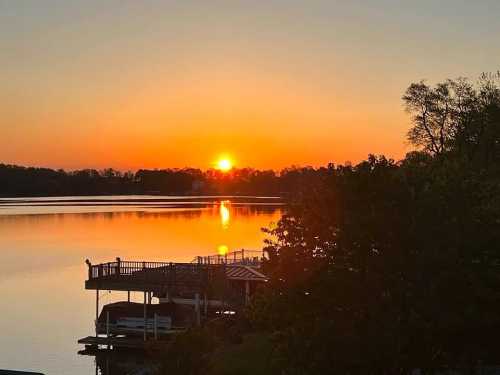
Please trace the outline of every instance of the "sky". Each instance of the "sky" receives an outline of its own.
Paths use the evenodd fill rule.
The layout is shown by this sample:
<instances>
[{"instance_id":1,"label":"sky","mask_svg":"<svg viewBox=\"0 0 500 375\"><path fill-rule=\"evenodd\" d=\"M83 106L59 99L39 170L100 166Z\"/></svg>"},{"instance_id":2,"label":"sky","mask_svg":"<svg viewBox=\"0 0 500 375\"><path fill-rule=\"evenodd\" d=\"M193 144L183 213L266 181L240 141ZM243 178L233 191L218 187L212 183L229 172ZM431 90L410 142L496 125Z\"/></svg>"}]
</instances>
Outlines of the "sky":
<instances>
[{"instance_id":1,"label":"sky","mask_svg":"<svg viewBox=\"0 0 500 375\"><path fill-rule=\"evenodd\" d=\"M318 166L330 163L358 162L371 153L382 154L398 160L411 149L404 136L411 123L400 98L410 83L424 79L431 83L461 76L476 78L480 73L500 70L500 4L499 0L341 1L257 1L138 1L0 0L0 163L71 169L111 167L124 170L143 168L189 167L210 168L221 154L229 155L237 167L280 169L291 165Z\"/></svg>"}]
</instances>

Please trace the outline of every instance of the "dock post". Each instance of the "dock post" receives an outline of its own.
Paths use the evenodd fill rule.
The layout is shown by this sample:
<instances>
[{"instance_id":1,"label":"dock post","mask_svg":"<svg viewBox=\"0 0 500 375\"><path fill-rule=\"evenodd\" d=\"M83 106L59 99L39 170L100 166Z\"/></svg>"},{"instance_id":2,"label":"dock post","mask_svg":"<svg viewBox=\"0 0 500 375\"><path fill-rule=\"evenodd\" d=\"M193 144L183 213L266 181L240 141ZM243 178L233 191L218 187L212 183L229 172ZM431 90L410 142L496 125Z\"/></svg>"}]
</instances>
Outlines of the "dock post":
<instances>
[{"instance_id":1,"label":"dock post","mask_svg":"<svg viewBox=\"0 0 500 375\"><path fill-rule=\"evenodd\" d=\"M109 311L107 311L106 314L106 334L108 338L109 336Z\"/></svg>"},{"instance_id":2,"label":"dock post","mask_svg":"<svg viewBox=\"0 0 500 375\"><path fill-rule=\"evenodd\" d=\"M85 263L87 264L88 268L88 279L91 280L93 275L92 274L92 265L90 261L88 260L90 259L86 259Z\"/></svg>"},{"instance_id":3,"label":"dock post","mask_svg":"<svg viewBox=\"0 0 500 375\"><path fill-rule=\"evenodd\" d=\"M98 325L99 307L99 289L96 289L96 305L95 330L96 338L98 335Z\"/></svg>"},{"instance_id":4,"label":"dock post","mask_svg":"<svg viewBox=\"0 0 500 375\"><path fill-rule=\"evenodd\" d=\"M200 297L199 293L196 293L195 296L195 307L196 321L196 325L199 326L201 325L200 308Z\"/></svg>"},{"instance_id":5,"label":"dock post","mask_svg":"<svg viewBox=\"0 0 500 375\"><path fill-rule=\"evenodd\" d=\"M108 351L110 349L109 340L109 311L110 310L106 311L106 336L108 340L108 344L107 347Z\"/></svg>"},{"instance_id":6,"label":"dock post","mask_svg":"<svg viewBox=\"0 0 500 375\"><path fill-rule=\"evenodd\" d=\"M121 258L119 257L116 258L117 266L117 272L116 270L118 277L121 273Z\"/></svg>"},{"instance_id":7,"label":"dock post","mask_svg":"<svg viewBox=\"0 0 500 375\"><path fill-rule=\"evenodd\" d=\"M208 294L204 293L204 312L205 318L208 314L208 300L207 295Z\"/></svg>"},{"instance_id":8,"label":"dock post","mask_svg":"<svg viewBox=\"0 0 500 375\"><path fill-rule=\"evenodd\" d=\"M127 301L130 302L130 291L127 291Z\"/></svg>"},{"instance_id":9,"label":"dock post","mask_svg":"<svg viewBox=\"0 0 500 375\"><path fill-rule=\"evenodd\" d=\"M158 316L156 312L154 315L154 337L156 341L158 337L157 326L158 326L157 317Z\"/></svg>"},{"instance_id":10,"label":"dock post","mask_svg":"<svg viewBox=\"0 0 500 375\"><path fill-rule=\"evenodd\" d=\"M144 329L143 336L144 341L146 341L147 337L147 313L146 295L146 291L144 291L144 305L143 303L144 309Z\"/></svg>"},{"instance_id":11,"label":"dock post","mask_svg":"<svg viewBox=\"0 0 500 375\"><path fill-rule=\"evenodd\" d=\"M247 280L245 282L245 305L247 305L249 304L250 296L250 282L251 281Z\"/></svg>"}]
</instances>

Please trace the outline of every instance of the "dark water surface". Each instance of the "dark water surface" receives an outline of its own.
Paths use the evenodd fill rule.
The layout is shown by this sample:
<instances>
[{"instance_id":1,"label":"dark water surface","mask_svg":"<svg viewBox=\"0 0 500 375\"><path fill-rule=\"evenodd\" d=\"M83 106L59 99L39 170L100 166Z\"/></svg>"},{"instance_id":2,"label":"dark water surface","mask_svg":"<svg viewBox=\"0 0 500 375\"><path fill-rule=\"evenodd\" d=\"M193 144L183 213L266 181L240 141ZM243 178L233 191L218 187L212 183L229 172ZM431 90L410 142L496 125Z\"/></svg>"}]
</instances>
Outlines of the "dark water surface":
<instances>
[{"instance_id":1,"label":"dark water surface","mask_svg":"<svg viewBox=\"0 0 500 375\"><path fill-rule=\"evenodd\" d=\"M48 375L70 374L81 375L96 374L94 357L80 356L76 353L81 347L76 343L78 338L93 334L93 323L95 312L95 292L83 290L87 269L83 261L87 258L94 263L113 260L118 256L125 260L191 261L197 255L217 254L218 249L227 247L230 251L238 249L261 249L264 235L259 229L279 220L283 207L278 199L266 197L191 197L122 196L118 197L0 198L0 247L1 259L0 284L0 368L40 371ZM122 293L101 292L102 304L126 298ZM141 294L132 299L141 300Z\"/></svg>"}]
</instances>

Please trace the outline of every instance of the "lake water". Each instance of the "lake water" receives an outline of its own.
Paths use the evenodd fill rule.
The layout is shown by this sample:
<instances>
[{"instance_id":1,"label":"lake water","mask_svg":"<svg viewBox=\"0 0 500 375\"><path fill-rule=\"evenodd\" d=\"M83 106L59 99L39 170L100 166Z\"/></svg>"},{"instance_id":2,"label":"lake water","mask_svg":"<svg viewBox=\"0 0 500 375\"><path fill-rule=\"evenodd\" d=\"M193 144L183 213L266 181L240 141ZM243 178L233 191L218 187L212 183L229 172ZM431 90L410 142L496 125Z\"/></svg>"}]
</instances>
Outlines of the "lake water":
<instances>
[{"instance_id":1,"label":"lake water","mask_svg":"<svg viewBox=\"0 0 500 375\"><path fill-rule=\"evenodd\" d=\"M77 355L78 350L83 349L77 342L79 338L94 334L95 291L86 291L83 286L87 275L87 268L84 262L87 258L93 263L112 261L118 256L123 260L146 260L190 262L195 256L216 254L219 249L261 249L265 236L260 229L280 219L282 207L277 199L262 197L184 197L129 196L125 197L85 197L0 199L0 247L1 259L0 282L0 369L13 369L37 371L50 375L68 374L83 375L96 374L94 357ZM126 299L126 295L118 292L109 293L102 291L100 304ZM131 297L141 302L142 293Z\"/></svg>"}]
</instances>

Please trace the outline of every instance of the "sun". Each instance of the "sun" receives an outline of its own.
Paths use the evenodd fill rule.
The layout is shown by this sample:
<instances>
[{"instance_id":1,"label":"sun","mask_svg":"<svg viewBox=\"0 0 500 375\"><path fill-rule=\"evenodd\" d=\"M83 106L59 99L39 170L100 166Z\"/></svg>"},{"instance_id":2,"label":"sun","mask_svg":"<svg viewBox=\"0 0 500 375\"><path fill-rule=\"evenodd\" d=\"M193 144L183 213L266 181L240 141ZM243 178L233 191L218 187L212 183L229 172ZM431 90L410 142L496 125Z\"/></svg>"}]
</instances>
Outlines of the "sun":
<instances>
[{"instance_id":1,"label":"sun","mask_svg":"<svg viewBox=\"0 0 500 375\"><path fill-rule=\"evenodd\" d=\"M224 245L220 245L219 247L218 245L218 255L224 256L228 254L229 248L228 250L228 246Z\"/></svg>"},{"instance_id":2,"label":"sun","mask_svg":"<svg viewBox=\"0 0 500 375\"><path fill-rule=\"evenodd\" d=\"M220 170L221 171L226 172L232 169L233 168L233 164L230 158L224 157L222 158L220 158L216 163L216 169Z\"/></svg>"}]
</instances>

